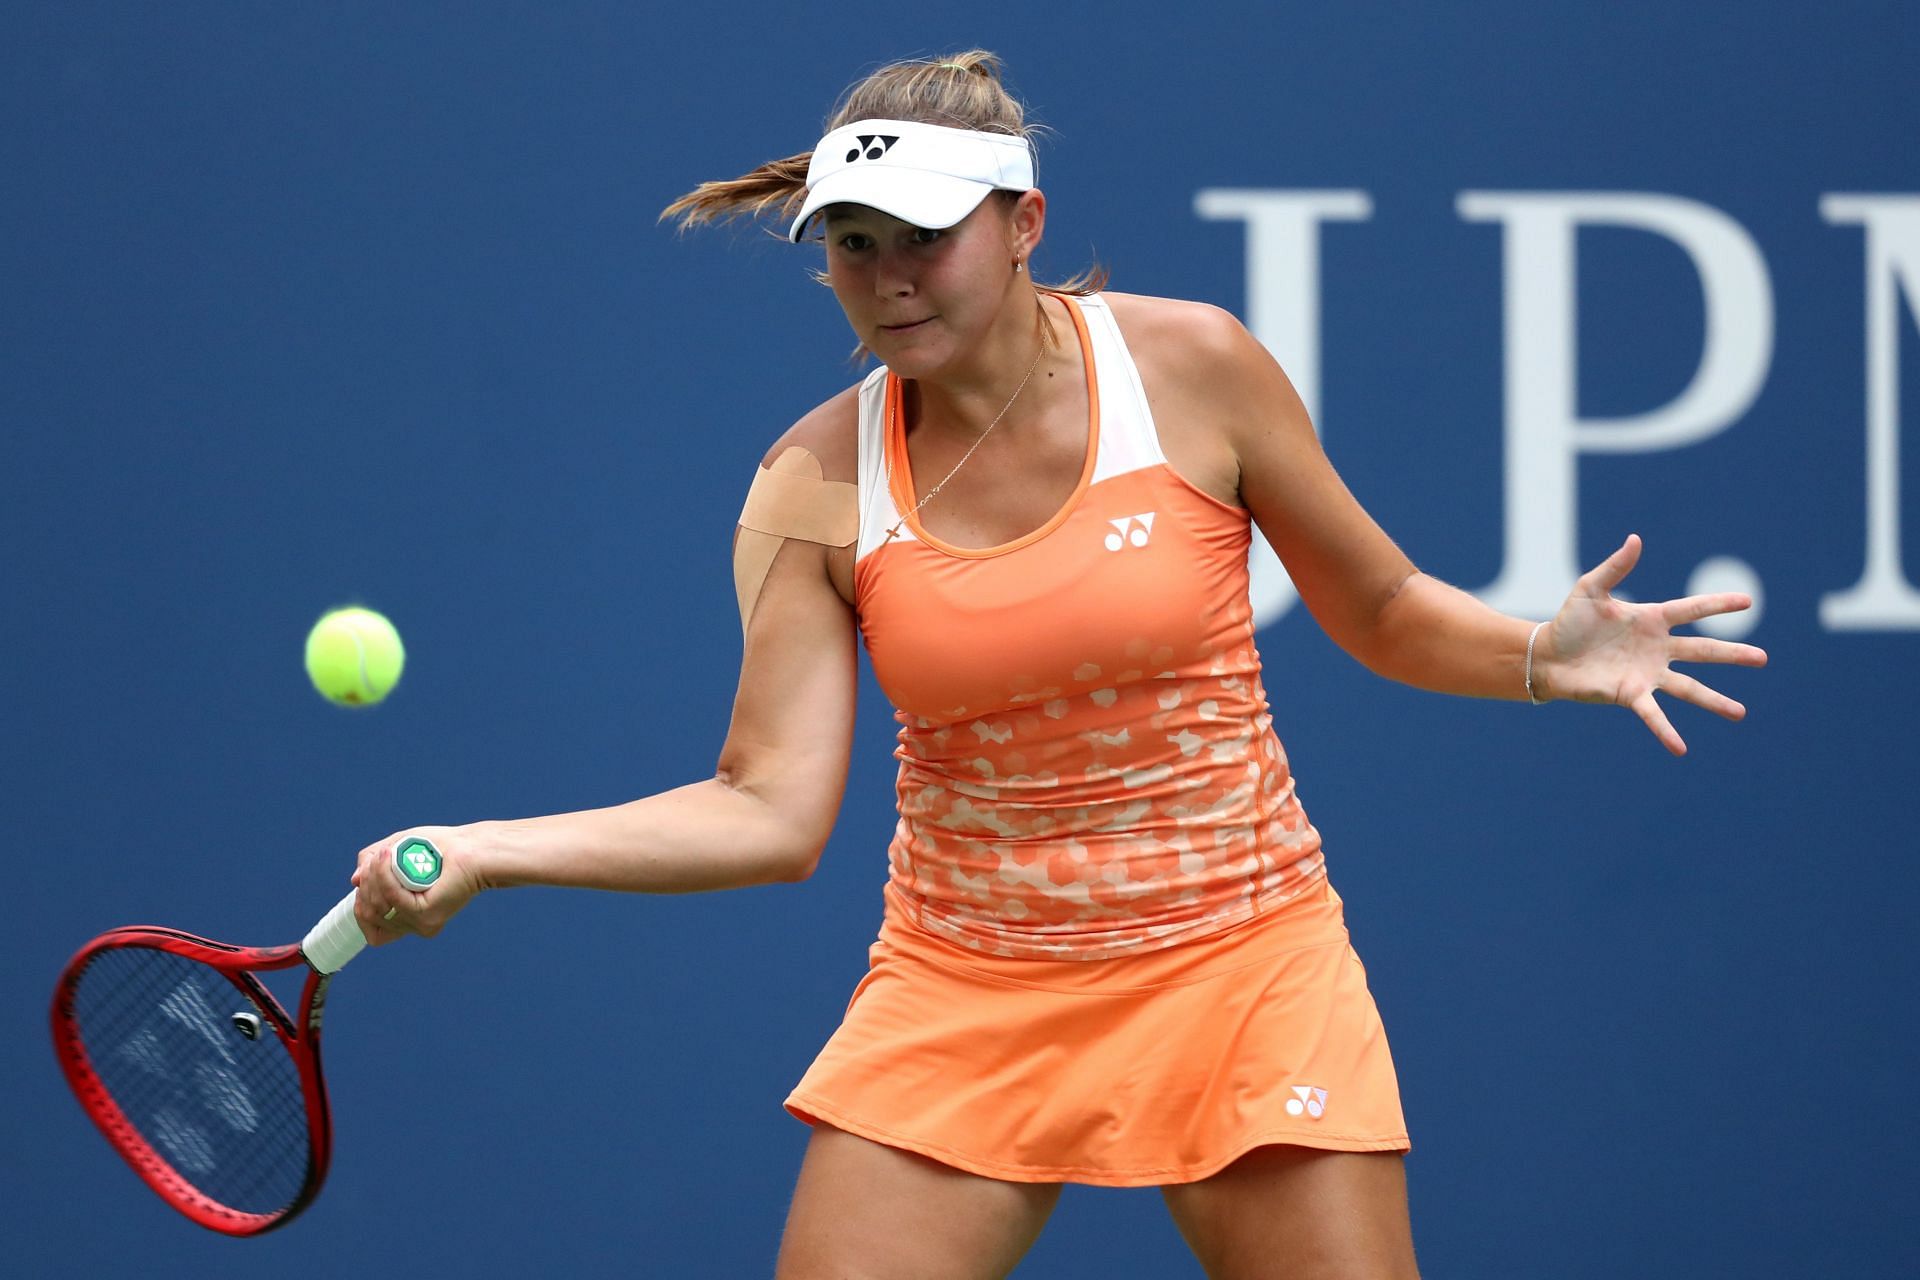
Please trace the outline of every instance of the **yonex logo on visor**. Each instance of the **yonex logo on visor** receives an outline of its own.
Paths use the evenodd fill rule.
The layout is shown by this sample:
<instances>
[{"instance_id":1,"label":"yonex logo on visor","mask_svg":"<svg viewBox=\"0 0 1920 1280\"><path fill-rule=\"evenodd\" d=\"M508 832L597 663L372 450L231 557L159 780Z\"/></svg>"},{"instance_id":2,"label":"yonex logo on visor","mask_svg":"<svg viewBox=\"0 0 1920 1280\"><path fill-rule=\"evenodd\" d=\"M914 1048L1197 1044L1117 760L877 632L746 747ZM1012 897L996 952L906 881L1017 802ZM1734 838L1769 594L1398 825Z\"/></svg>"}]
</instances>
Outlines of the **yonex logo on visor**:
<instances>
[{"instance_id":1,"label":"yonex logo on visor","mask_svg":"<svg viewBox=\"0 0 1920 1280\"><path fill-rule=\"evenodd\" d=\"M831 204L850 204L873 208L920 227L943 229L961 222L994 190L1026 191L1035 185L1033 152L1026 138L1013 134L960 129L911 121L871 119L854 122L829 132L814 149L808 168L806 198L788 237L797 242L814 215Z\"/></svg>"},{"instance_id":2,"label":"yonex logo on visor","mask_svg":"<svg viewBox=\"0 0 1920 1280\"><path fill-rule=\"evenodd\" d=\"M898 139L897 135L857 135L858 145L847 153L846 160L851 163L864 157L869 160L880 159Z\"/></svg>"}]
</instances>

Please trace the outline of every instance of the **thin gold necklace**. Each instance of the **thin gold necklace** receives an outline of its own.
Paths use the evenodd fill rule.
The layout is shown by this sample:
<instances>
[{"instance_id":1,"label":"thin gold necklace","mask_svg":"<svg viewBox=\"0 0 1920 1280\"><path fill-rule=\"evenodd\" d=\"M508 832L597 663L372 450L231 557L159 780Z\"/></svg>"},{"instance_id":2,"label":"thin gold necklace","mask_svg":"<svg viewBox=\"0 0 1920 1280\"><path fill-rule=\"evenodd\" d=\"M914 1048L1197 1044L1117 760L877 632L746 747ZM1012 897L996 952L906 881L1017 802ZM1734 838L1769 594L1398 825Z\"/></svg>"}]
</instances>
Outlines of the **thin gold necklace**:
<instances>
[{"instance_id":1,"label":"thin gold necklace","mask_svg":"<svg viewBox=\"0 0 1920 1280\"><path fill-rule=\"evenodd\" d=\"M949 472L926 493L911 511L902 516L888 532L887 537L889 541L897 535L908 519L917 515L970 458L980 445L1010 410L1035 371L1045 351L1045 343L1042 342L1026 374L1002 409L973 443Z\"/></svg>"}]
</instances>

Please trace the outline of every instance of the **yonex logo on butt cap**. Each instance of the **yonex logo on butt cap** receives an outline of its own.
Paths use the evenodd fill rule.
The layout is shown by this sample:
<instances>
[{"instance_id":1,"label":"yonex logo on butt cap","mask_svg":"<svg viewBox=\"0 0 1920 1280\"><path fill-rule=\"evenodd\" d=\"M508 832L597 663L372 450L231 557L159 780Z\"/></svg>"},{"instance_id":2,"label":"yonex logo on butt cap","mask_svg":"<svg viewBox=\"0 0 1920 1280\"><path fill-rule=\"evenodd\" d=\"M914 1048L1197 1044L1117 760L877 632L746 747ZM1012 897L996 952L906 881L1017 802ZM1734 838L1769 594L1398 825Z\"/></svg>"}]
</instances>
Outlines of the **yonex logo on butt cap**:
<instances>
[{"instance_id":1,"label":"yonex logo on butt cap","mask_svg":"<svg viewBox=\"0 0 1920 1280\"><path fill-rule=\"evenodd\" d=\"M404 879L414 888L423 889L435 883L441 874L443 862L442 855L432 843L421 837L409 837L401 842L395 849L395 864Z\"/></svg>"}]
</instances>

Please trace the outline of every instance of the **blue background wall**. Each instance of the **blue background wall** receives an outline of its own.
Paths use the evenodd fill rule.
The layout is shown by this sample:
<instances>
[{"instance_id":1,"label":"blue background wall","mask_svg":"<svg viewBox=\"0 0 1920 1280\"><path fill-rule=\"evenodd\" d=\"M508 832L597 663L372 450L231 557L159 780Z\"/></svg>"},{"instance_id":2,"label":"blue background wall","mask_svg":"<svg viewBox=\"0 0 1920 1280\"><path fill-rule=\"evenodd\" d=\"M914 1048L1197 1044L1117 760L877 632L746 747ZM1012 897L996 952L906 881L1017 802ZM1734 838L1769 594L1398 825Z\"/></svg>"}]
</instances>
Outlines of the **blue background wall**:
<instances>
[{"instance_id":1,"label":"blue background wall","mask_svg":"<svg viewBox=\"0 0 1920 1280\"><path fill-rule=\"evenodd\" d=\"M105 926L146 920L261 944L294 938L344 890L353 850L401 825L594 807L696 778L710 767L725 728L738 645L726 546L751 466L790 420L852 379L849 332L800 251L747 232L676 238L654 215L690 185L809 147L835 94L881 60L986 45L1055 136L1041 159L1053 213L1041 273L1065 276L1097 252L1120 288L1246 306L1245 228L1195 216L1201 188L1361 189L1373 218L1325 230L1319 415L1330 453L1358 494L1426 569L1475 588L1502 562L1503 280L1499 232L1456 211L1463 190L1657 191L1714 206L1747 228L1770 269L1778 330L1764 387L1739 422L1694 447L1582 460L1577 545L1590 563L1635 529L1649 541L1635 593L1673 596L1707 556L1738 555L1764 580L1768 671L1719 678L1753 713L1738 727L1677 707L1692 755L1674 761L1624 711L1451 701L1380 682L1341 656L1296 609L1261 634L1276 712L1395 1044L1416 1148L1408 1168L1423 1265L1431 1277L1911 1276L1916 1179L1913 738L1920 632L1823 628L1818 600L1859 578L1865 547L1866 340L1863 233L1821 219L1823 193L1914 193L1916 11L1911 4L1052 5L817 12L747 0L734 6L15 4L0 12L0 797L13 919L3 934L0 1181L12 1275L95 1276L137 1252L157 1275L338 1275L351 1265L434 1274L767 1275L806 1133L778 1104L838 1017L877 923L890 811L890 718L869 681L845 813L818 874L802 886L656 901L531 889L478 902L442 939L369 956L336 986L328 1050L339 1137L331 1185L302 1222L251 1244L201 1233L154 1201L83 1121L45 1047L45 1000L64 957ZM1599 417L1648 411L1685 388L1703 347L1703 291L1686 255L1656 235L1599 229L1580 238L1579 407ZM1154 1193L1070 1189L1023 1277L1197 1276ZM407 678L387 706L354 714L322 703L300 672L301 636L323 608L353 600L387 610L410 643ZM1902 303L1898 361L1920 389L1912 314ZM1920 566L1920 518L1905 519L1906 562Z\"/></svg>"}]
</instances>

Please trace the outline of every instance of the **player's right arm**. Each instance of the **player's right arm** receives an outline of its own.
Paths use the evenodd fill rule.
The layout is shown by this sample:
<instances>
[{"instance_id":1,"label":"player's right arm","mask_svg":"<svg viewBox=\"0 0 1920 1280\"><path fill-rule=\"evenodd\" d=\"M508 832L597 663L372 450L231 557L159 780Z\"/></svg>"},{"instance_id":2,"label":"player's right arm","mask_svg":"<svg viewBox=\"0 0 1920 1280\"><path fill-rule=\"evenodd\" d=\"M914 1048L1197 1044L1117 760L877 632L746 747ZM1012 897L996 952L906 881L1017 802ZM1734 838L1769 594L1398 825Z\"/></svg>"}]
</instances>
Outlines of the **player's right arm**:
<instances>
[{"instance_id":1,"label":"player's right arm","mask_svg":"<svg viewBox=\"0 0 1920 1280\"><path fill-rule=\"evenodd\" d=\"M830 834L844 790L852 736L856 690L856 621L850 599L852 549L790 535L781 540L751 601L742 593L745 647L729 731L712 777L608 808L450 828L411 828L436 840L448 862L442 884L424 895L403 890L383 856L391 838L363 849L354 881L360 888L357 916L370 940L378 944L410 931L432 935L474 894L484 889L536 884L654 893L685 893L803 880L812 872ZM837 539L852 511L793 509L793 502L852 503L852 396L843 394L800 421L766 456L760 481L772 464L801 448L822 467L818 493L790 482L781 486L771 513L753 522ZM755 541L743 525L736 545Z\"/></svg>"}]
</instances>

